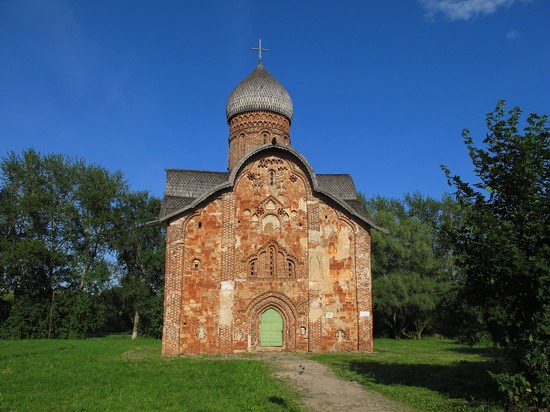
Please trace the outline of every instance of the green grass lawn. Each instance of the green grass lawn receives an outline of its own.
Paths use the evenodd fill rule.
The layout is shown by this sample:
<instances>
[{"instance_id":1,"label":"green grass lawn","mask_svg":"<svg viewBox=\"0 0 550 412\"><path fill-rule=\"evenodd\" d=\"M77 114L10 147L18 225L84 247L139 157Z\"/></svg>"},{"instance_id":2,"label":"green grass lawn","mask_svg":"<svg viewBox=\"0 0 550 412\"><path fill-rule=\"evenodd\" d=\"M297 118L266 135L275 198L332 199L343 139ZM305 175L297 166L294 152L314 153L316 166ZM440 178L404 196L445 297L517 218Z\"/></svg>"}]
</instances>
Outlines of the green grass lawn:
<instances>
[{"instance_id":1,"label":"green grass lawn","mask_svg":"<svg viewBox=\"0 0 550 412\"><path fill-rule=\"evenodd\" d=\"M113 410L244 411L264 411L299 410L297 395L273 377L271 368L262 362L253 360L226 360L216 356L202 357L160 358L160 341L147 339L105 338L82 340L50 340L0 341L0 410ZM495 406L496 389L486 370L498 371L498 366L491 358L491 349L483 347L468 347L444 340L430 338L417 341L376 339L374 354L322 354L308 356L332 367L341 376L359 381L364 386L423 411L495 411L502 410Z\"/></svg>"},{"instance_id":2,"label":"green grass lawn","mask_svg":"<svg viewBox=\"0 0 550 412\"><path fill-rule=\"evenodd\" d=\"M149 410L206 411L263 411L300 410L294 400L296 395L292 393L274 378L269 367L260 361L244 360L225 360L213 358L160 358L160 341L141 339L134 341L127 339L104 338L84 340L52 340L0 341L0 410L109 410L113 411L126 410L136 411Z\"/></svg>"},{"instance_id":3,"label":"green grass lawn","mask_svg":"<svg viewBox=\"0 0 550 412\"><path fill-rule=\"evenodd\" d=\"M497 390L486 370L499 371L499 366L492 358L492 352L490 348L480 346L472 347L457 344L449 340L430 338L419 340L401 340L379 339L375 340L375 354L327 354L311 355L312 359L319 361L331 367L340 375L348 379L354 379L369 389L374 390L388 397L402 402L420 411L502 411L500 407L496 406Z\"/></svg>"}]
</instances>

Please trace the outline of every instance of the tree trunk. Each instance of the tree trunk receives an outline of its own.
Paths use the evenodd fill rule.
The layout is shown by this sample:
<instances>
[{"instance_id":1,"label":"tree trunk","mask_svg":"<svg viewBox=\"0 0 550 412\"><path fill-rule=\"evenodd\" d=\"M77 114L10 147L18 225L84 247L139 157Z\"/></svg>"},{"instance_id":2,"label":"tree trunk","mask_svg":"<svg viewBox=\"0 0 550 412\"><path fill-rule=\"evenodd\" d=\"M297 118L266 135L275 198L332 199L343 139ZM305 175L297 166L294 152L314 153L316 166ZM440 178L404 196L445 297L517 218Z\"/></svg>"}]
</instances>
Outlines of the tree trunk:
<instances>
[{"instance_id":1,"label":"tree trunk","mask_svg":"<svg viewBox=\"0 0 550 412\"><path fill-rule=\"evenodd\" d=\"M426 326L426 324L416 325L416 335L418 340L422 339L422 335L424 330Z\"/></svg>"},{"instance_id":2,"label":"tree trunk","mask_svg":"<svg viewBox=\"0 0 550 412\"><path fill-rule=\"evenodd\" d=\"M139 314L137 310L135 310L133 322L133 327L132 338L133 340L137 338L138 336L139 315Z\"/></svg>"},{"instance_id":3,"label":"tree trunk","mask_svg":"<svg viewBox=\"0 0 550 412\"><path fill-rule=\"evenodd\" d=\"M399 339L401 338L402 330L402 329L398 323L397 316L397 312L394 312L393 315L394 333L394 339L398 340Z\"/></svg>"},{"instance_id":4,"label":"tree trunk","mask_svg":"<svg viewBox=\"0 0 550 412\"><path fill-rule=\"evenodd\" d=\"M55 289L53 289L52 292L52 298L51 302L49 318L48 335L48 339L51 339L52 321L53 315L53 311L55 299Z\"/></svg>"},{"instance_id":5,"label":"tree trunk","mask_svg":"<svg viewBox=\"0 0 550 412\"><path fill-rule=\"evenodd\" d=\"M80 285L79 289L82 290L84 287L85 278L87 273L87 268L88 267L84 266L81 279Z\"/></svg>"}]
</instances>

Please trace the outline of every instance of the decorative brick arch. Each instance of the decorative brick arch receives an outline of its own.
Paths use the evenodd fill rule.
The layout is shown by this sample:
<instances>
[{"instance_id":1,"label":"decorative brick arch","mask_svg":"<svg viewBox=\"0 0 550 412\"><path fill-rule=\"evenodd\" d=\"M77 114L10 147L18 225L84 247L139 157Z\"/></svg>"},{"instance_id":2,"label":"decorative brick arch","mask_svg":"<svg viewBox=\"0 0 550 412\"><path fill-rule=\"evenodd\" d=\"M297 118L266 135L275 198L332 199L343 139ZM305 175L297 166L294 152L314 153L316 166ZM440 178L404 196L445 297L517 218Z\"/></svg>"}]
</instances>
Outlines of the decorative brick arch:
<instances>
[{"instance_id":1,"label":"decorative brick arch","mask_svg":"<svg viewBox=\"0 0 550 412\"><path fill-rule=\"evenodd\" d=\"M294 305L290 299L283 293L272 292L268 292L254 298L248 307L246 311L250 329L251 347L254 350L258 348L260 343L259 340L260 318L261 314L271 308L275 309L283 318L283 350L296 350L296 343L297 313Z\"/></svg>"}]
</instances>

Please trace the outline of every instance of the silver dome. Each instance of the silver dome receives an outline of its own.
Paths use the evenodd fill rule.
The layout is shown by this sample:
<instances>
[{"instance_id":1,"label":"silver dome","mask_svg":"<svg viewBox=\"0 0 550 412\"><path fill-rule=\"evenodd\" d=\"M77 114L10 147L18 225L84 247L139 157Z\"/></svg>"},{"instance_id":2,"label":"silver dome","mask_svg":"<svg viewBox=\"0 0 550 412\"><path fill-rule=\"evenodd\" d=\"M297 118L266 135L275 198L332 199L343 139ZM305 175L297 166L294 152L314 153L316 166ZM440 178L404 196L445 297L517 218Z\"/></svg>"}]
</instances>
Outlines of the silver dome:
<instances>
[{"instance_id":1,"label":"silver dome","mask_svg":"<svg viewBox=\"0 0 550 412\"><path fill-rule=\"evenodd\" d=\"M265 110L275 112L285 116L291 121L293 113L293 103L288 93L281 83L271 76L260 62L254 71L240 83L238 84L230 95L227 103L226 110L227 119L241 113L258 110Z\"/></svg>"}]
</instances>

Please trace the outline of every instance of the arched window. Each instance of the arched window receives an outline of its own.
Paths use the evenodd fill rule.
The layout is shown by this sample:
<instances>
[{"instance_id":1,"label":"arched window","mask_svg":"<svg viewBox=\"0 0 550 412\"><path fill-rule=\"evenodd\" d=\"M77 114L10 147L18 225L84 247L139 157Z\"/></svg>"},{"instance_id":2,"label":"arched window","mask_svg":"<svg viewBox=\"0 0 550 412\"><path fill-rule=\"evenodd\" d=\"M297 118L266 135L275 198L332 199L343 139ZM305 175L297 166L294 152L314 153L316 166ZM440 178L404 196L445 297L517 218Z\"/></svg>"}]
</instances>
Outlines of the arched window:
<instances>
[{"instance_id":1,"label":"arched window","mask_svg":"<svg viewBox=\"0 0 550 412\"><path fill-rule=\"evenodd\" d=\"M275 171L271 169L270 171L269 169L269 178L270 186L275 186L276 179L275 178Z\"/></svg>"},{"instance_id":2,"label":"arched window","mask_svg":"<svg viewBox=\"0 0 550 412\"><path fill-rule=\"evenodd\" d=\"M276 251L274 246L270 246L269 248L268 257L268 263L269 267L268 268L268 272L270 277L275 277L276 275Z\"/></svg>"},{"instance_id":3,"label":"arched window","mask_svg":"<svg viewBox=\"0 0 550 412\"><path fill-rule=\"evenodd\" d=\"M294 256L287 254L285 249L274 241L270 241L264 248L259 248L255 253L250 255L246 260L242 262L245 275L250 279L258 280L277 279L291 281L296 280L298 268L298 263Z\"/></svg>"},{"instance_id":4,"label":"arched window","mask_svg":"<svg viewBox=\"0 0 550 412\"><path fill-rule=\"evenodd\" d=\"M295 266L293 261L291 260L287 260L287 264L288 274L289 277L293 277L295 274Z\"/></svg>"},{"instance_id":5,"label":"arched window","mask_svg":"<svg viewBox=\"0 0 550 412\"><path fill-rule=\"evenodd\" d=\"M239 150L240 155L242 155L244 153L245 149L245 134L243 133L242 132L239 136L238 140Z\"/></svg>"}]
</instances>

